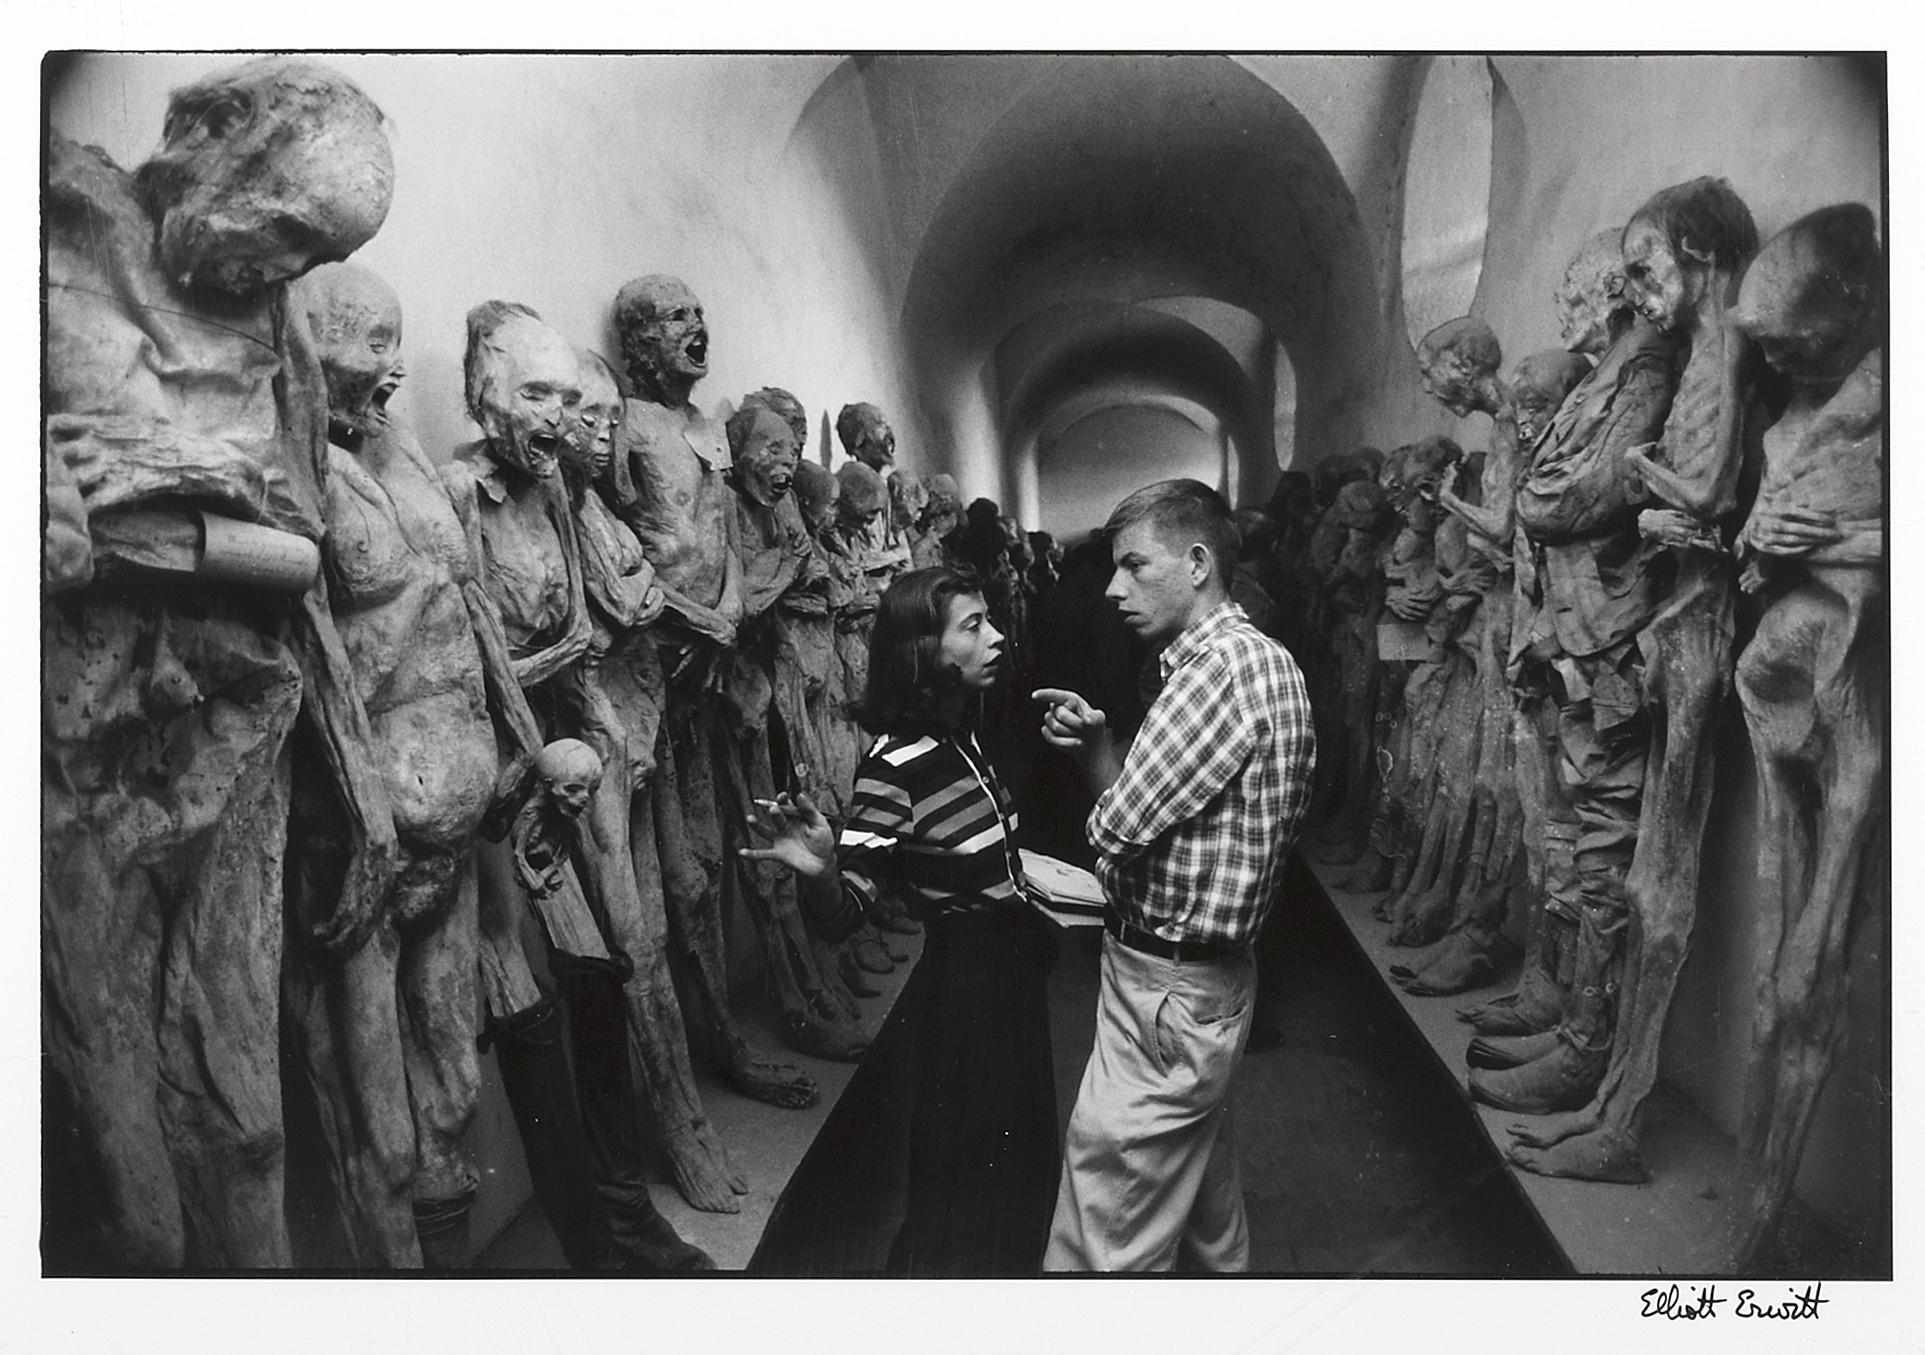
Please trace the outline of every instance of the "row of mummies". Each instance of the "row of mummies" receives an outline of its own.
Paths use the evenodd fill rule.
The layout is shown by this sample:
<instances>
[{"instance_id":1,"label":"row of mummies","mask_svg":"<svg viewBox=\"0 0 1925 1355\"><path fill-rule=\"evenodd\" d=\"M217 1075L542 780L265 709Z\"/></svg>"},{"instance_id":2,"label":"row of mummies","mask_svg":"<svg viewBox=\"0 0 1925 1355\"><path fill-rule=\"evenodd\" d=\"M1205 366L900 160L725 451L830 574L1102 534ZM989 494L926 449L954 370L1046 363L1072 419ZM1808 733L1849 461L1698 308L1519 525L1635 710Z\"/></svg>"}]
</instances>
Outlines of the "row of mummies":
<instances>
[{"instance_id":1,"label":"row of mummies","mask_svg":"<svg viewBox=\"0 0 1925 1355\"><path fill-rule=\"evenodd\" d=\"M1843 1038L1848 953L1857 923L1878 910L1889 643L1884 602L1883 257L1871 211L1854 203L1821 208L1761 244L1750 211L1725 180L1706 177L1667 188L1577 250L1556 296L1562 348L1523 357L1504 378L1499 339L1475 317L1444 323L1418 345L1426 391L1458 418L1489 417L1489 449L1467 457L1449 437L1331 456L1310 476L1289 476L1272 504L1291 594L1313 600L1299 630L1319 720L1318 846L1343 890L1372 894L1393 944L1415 949L1390 975L1413 995L1449 995L1487 984L1525 949L1516 991L1459 1012L1477 1033L1467 1052L1474 1098L1520 1114L1507 1155L1531 1172L1614 1182L1644 1181L1638 1111L1655 1083L1660 1038L1692 930L1714 787L1713 735L1734 690L1760 777L1753 1007L1740 1138L1744 1193L1731 1242L1735 1261L1759 1256L1789 1195L1820 1088Z\"/></svg>"},{"instance_id":2,"label":"row of mummies","mask_svg":"<svg viewBox=\"0 0 1925 1355\"><path fill-rule=\"evenodd\" d=\"M468 316L464 396L482 436L436 465L386 407L403 378L401 306L391 287L346 257L377 232L392 198L392 162L380 111L350 81L313 62L270 57L174 93L160 151L133 175L55 134L50 148L44 574L43 1005L50 1266L277 1267L293 1264L286 1215L283 1048L320 1121L334 1224L355 1266L458 1265L478 1180L461 1142L479 1099L478 1048L493 1048L539 1202L575 1267L682 1270L710 1264L655 1211L646 1186L651 1143L693 1207L733 1213L747 1187L704 1112L690 1060L701 1057L739 1092L787 1108L818 1099L809 1074L758 1051L731 1010L722 916L733 907L753 919L786 1040L809 1055L856 1059L870 1039L856 998L907 955L900 914L834 951L809 933L781 872L740 862L752 800L792 787L842 805L861 749L849 702L862 691L875 601L894 573L947 556L981 554L1006 585L1027 561L1008 523L964 521L954 480L894 472L894 435L874 405L845 406L837 431L852 459L835 472L801 459L808 423L794 398L768 387L718 425L689 400L708 363L701 303L676 279L652 274L622 286L613 304L628 397L611 369L515 302L483 301Z\"/></svg>"}]
</instances>

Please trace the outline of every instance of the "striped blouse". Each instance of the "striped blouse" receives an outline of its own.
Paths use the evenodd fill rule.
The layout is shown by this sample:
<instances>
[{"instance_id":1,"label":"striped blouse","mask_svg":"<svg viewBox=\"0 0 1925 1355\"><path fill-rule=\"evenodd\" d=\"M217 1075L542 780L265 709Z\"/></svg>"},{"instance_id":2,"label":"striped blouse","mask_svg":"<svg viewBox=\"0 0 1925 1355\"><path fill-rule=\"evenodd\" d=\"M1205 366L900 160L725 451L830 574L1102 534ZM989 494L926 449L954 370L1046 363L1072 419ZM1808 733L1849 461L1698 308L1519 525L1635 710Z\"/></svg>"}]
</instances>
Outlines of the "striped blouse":
<instances>
[{"instance_id":1,"label":"striped blouse","mask_svg":"<svg viewBox=\"0 0 1925 1355\"><path fill-rule=\"evenodd\" d=\"M981 910L1023 900L1021 867L1013 837L1019 821L1012 803L972 734L944 738L889 736L878 738L857 770L849 817L840 834L837 856L845 893L867 913L875 912L879 893L891 889L906 900L911 915L924 922L940 914Z\"/></svg>"}]
</instances>

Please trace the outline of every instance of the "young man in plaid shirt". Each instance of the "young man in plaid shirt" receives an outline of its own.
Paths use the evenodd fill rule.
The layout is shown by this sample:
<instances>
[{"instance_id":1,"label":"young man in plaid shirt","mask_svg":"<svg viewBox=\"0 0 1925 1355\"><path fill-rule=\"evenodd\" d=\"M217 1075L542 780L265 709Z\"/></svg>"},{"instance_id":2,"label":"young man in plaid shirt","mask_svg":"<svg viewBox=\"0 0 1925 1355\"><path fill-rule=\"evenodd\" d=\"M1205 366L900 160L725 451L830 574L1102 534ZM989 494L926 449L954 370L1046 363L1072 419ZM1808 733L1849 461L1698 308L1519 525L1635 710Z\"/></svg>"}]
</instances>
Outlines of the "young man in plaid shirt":
<instances>
[{"instance_id":1,"label":"young man in plaid shirt","mask_svg":"<svg viewBox=\"0 0 1925 1355\"><path fill-rule=\"evenodd\" d=\"M1141 489L1119 504L1107 524L1116 569L1106 592L1129 626L1160 651L1163 686L1126 754L1114 743L1103 712L1070 691L1043 689L1045 739L1076 754L1099 798L1087 824L1108 906L1095 1041L1069 1125L1045 1270L1247 1270L1248 1232L1230 1126L1229 1091L1247 1039L1255 997L1254 941L1270 908L1309 794L1314 758L1312 716L1302 675L1288 652L1258 631L1227 593L1238 540L1230 510L1218 494L1195 480L1172 480Z\"/></svg>"}]
</instances>

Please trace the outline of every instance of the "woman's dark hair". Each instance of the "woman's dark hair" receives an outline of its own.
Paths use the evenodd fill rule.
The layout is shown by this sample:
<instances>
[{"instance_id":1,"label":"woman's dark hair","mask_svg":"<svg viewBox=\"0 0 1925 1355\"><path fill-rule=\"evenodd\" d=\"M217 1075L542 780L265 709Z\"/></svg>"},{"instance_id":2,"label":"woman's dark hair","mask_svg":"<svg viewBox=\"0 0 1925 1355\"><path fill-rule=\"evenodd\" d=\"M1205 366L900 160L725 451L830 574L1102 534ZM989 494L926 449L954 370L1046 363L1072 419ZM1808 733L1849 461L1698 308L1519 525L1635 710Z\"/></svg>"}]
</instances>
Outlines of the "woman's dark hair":
<instances>
[{"instance_id":1,"label":"woman's dark hair","mask_svg":"<svg viewBox=\"0 0 1925 1355\"><path fill-rule=\"evenodd\" d=\"M905 735L935 732L945 728L940 712L943 697L956 688L960 675L941 664L939 654L951 600L957 597L982 597L982 586L972 571L942 565L907 572L892 582L881 597L871 633L867 685L857 718L874 734Z\"/></svg>"}]
</instances>

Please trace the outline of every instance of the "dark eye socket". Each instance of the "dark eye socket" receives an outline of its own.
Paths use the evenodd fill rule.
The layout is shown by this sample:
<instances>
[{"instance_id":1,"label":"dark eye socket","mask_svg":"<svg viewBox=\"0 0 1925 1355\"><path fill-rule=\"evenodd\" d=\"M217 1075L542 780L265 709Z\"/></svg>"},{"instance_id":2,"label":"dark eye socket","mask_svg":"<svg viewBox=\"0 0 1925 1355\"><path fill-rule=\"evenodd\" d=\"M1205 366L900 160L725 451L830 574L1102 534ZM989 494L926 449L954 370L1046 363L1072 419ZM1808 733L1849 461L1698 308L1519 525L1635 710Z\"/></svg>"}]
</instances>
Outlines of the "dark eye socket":
<instances>
[{"instance_id":1,"label":"dark eye socket","mask_svg":"<svg viewBox=\"0 0 1925 1355\"><path fill-rule=\"evenodd\" d=\"M276 216L272 223L273 236L286 248L294 252L321 253L322 243L319 233L305 221L292 215L282 214Z\"/></svg>"},{"instance_id":2,"label":"dark eye socket","mask_svg":"<svg viewBox=\"0 0 1925 1355\"><path fill-rule=\"evenodd\" d=\"M216 99L199 111L196 120L209 138L218 140L227 138L235 128L246 121L251 111L249 102L239 93L231 93Z\"/></svg>"}]
</instances>

